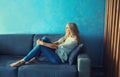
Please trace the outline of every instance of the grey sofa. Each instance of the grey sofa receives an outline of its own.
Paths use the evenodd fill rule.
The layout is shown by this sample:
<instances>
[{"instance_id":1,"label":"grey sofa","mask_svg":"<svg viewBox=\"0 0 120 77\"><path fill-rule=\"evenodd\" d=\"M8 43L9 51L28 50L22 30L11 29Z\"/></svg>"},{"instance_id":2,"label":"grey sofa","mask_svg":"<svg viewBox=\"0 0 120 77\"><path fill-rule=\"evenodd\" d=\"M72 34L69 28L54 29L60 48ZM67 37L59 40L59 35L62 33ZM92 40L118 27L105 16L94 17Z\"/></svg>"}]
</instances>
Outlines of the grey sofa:
<instances>
[{"instance_id":1,"label":"grey sofa","mask_svg":"<svg viewBox=\"0 0 120 77\"><path fill-rule=\"evenodd\" d=\"M86 53L80 53L77 58L76 60L77 62L75 64L71 65L69 63L61 64L52 64L46 61L42 61L42 59L45 59L41 54L39 62L35 63L33 63L25 65L18 67L10 67L9 64L18 60L22 58L32 49L35 44L36 39L40 38L44 36L46 36L52 40L50 41L55 41L59 38L63 36L63 34L1 34L0 37L0 77L90 77L90 60Z\"/></svg>"}]
</instances>

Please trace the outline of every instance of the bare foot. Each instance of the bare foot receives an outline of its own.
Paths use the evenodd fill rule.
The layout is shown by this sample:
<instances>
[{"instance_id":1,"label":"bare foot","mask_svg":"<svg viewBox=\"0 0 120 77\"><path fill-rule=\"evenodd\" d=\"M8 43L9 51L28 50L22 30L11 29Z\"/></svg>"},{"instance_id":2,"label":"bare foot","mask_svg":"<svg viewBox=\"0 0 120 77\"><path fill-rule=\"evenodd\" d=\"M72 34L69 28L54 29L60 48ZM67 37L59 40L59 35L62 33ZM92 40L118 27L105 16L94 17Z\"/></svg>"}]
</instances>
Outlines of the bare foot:
<instances>
[{"instance_id":1,"label":"bare foot","mask_svg":"<svg viewBox=\"0 0 120 77\"><path fill-rule=\"evenodd\" d=\"M37 57L33 57L33 58L26 62L25 63L25 64L34 63L38 61L38 58Z\"/></svg>"},{"instance_id":2,"label":"bare foot","mask_svg":"<svg viewBox=\"0 0 120 77\"><path fill-rule=\"evenodd\" d=\"M25 61L22 59L18 61L10 64L11 67L18 67L25 64Z\"/></svg>"}]
</instances>

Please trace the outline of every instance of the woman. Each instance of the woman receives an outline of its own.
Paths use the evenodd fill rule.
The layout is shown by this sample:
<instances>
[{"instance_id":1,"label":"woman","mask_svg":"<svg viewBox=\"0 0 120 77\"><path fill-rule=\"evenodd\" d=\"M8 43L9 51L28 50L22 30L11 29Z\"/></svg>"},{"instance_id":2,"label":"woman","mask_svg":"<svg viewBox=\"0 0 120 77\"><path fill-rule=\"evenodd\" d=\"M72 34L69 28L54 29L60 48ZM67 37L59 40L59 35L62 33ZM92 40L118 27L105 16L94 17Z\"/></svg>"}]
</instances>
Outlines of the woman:
<instances>
[{"instance_id":1,"label":"woman","mask_svg":"<svg viewBox=\"0 0 120 77\"><path fill-rule=\"evenodd\" d=\"M10 66L15 67L20 66L24 64L28 64L27 63L35 61L40 53L43 53L48 60L49 61L52 63L56 64L61 63L65 63L67 61L68 57L69 54L71 50L79 44L81 43L78 29L76 24L74 23L68 23L66 26L66 34L63 36L65 37L63 37L57 41L52 43L50 43L46 40L43 40L39 39L36 41L37 45L22 59L14 63L10 64Z\"/></svg>"}]
</instances>

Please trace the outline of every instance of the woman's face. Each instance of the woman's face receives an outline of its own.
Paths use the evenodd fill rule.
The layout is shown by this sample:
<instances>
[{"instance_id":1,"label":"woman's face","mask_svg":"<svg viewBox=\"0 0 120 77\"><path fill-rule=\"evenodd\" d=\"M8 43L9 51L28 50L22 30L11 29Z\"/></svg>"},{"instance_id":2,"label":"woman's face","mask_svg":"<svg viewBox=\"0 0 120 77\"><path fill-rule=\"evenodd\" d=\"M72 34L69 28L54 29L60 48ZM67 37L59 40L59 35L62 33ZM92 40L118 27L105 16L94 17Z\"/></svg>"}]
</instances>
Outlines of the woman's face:
<instances>
[{"instance_id":1,"label":"woman's face","mask_svg":"<svg viewBox=\"0 0 120 77\"><path fill-rule=\"evenodd\" d=\"M69 35L70 35L70 29L67 23L66 28L66 34Z\"/></svg>"}]
</instances>

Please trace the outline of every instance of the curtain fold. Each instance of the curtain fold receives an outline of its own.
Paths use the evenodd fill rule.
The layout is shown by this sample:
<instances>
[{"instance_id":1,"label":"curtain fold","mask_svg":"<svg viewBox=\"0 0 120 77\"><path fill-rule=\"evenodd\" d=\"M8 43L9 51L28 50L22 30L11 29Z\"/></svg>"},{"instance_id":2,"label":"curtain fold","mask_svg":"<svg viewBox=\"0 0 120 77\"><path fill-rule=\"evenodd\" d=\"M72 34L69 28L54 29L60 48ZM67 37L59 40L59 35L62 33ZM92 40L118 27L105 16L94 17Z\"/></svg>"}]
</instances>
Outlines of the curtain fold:
<instances>
[{"instance_id":1,"label":"curtain fold","mask_svg":"<svg viewBox=\"0 0 120 77\"><path fill-rule=\"evenodd\" d=\"M104 57L104 63L105 73L105 77L120 77L120 0L106 0L106 9L105 24L104 39L104 50L105 48Z\"/></svg>"}]
</instances>

